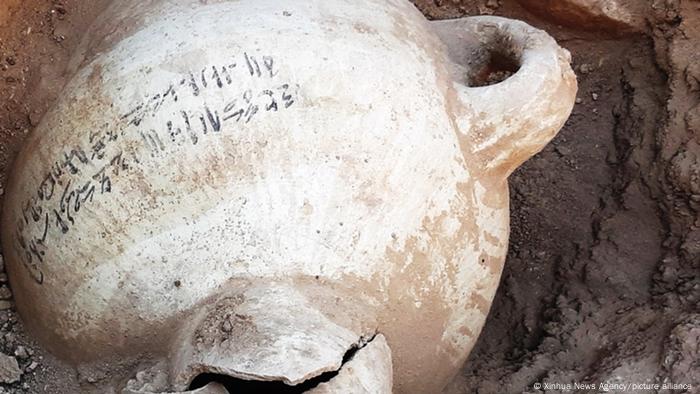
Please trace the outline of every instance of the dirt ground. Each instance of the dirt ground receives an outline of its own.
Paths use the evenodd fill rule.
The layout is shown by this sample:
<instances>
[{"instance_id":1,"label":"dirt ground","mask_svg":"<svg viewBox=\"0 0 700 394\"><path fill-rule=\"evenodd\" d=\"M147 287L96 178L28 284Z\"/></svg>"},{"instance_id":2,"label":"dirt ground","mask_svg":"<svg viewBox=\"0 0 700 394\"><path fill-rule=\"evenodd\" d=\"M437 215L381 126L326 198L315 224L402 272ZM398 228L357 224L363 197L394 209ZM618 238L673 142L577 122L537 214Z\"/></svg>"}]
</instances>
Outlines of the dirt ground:
<instances>
[{"instance_id":1,"label":"dirt ground","mask_svg":"<svg viewBox=\"0 0 700 394\"><path fill-rule=\"evenodd\" d=\"M553 393L567 390L546 388L546 384L587 383L673 383L687 386L669 390L610 390L614 392L667 393L700 392L700 56L700 3L689 0L640 0L626 4L633 8L633 19L622 24L584 11L566 12L529 0L415 0L416 5L430 18L436 19L489 13L521 19L552 34L571 53L579 82L579 96L571 118L555 140L511 177L512 228L508 260L489 319L462 373L447 389L447 393ZM64 83L69 56L92 19L107 0L0 0L0 184L4 184L12 160L29 129L35 126ZM17 372L11 360L0 355L0 376L22 374L17 382L0 384L0 393L73 393L86 391L107 375L63 364L45 352L27 336L13 308L6 275L0 274L0 352L17 360ZM577 4L597 1L565 0Z\"/></svg>"}]
</instances>

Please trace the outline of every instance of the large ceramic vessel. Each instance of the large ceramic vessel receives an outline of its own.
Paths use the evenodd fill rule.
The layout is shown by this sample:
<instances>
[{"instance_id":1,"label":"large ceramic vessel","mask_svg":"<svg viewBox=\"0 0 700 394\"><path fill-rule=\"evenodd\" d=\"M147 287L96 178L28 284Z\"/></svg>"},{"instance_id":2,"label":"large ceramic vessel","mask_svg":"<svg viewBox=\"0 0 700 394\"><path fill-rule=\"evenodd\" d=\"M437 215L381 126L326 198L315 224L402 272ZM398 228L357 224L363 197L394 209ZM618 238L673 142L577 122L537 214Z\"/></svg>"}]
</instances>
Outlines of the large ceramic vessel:
<instances>
[{"instance_id":1,"label":"large ceramic vessel","mask_svg":"<svg viewBox=\"0 0 700 394\"><path fill-rule=\"evenodd\" d=\"M496 290L507 249L509 226L507 175L554 137L570 113L577 88L568 53L546 34L521 22L490 16L429 23L408 0L232 0L116 1L95 24L73 59L74 76L17 157L3 212L3 249L18 308L27 326L56 354L79 364L140 355L166 364L168 391L185 391L202 372L295 385L341 368L344 355L356 354L348 363L371 359L366 375L350 385L356 391L388 392L394 392L437 393L460 368L478 337Z\"/></svg>"}]
</instances>

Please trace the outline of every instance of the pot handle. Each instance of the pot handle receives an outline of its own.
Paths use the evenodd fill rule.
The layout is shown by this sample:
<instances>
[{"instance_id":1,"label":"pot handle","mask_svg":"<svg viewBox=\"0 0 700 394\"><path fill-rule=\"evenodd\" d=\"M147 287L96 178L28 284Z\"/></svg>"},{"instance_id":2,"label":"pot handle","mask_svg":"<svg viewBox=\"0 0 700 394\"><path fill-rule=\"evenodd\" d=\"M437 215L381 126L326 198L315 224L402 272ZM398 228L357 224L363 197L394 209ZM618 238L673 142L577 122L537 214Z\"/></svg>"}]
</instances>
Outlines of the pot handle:
<instances>
[{"instance_id":1,"label":"pot handle","mask_svg":"<svg viewBox=\"0 0 700 394\"><path fill-rule=\"evenodd\" d=\"M454 109L454 119L463 153L468 163L476 164L476 168L497 176L506 177L526 160L541 150L556 134L568 118L573 107L577 90L576 77L569 64L571 59L569 52L561 47L546 33L523 22L492 16L480 16L431 22L437 34L447 46L454 83L450 100ZM489 78L506 76L512 72L510 76L500 82L489 84Z\"/></svg>"}]
</instances>

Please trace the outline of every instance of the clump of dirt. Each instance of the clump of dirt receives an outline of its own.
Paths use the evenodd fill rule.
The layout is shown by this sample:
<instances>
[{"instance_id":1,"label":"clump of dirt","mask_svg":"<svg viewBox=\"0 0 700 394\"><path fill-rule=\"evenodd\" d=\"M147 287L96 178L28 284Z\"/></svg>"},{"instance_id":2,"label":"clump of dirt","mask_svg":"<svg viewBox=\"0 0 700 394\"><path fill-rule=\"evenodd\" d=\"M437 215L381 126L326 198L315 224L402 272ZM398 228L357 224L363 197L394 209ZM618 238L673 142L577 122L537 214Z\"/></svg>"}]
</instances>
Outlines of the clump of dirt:
<instances>
[{"instance_id":1,"label":"clump of dirt","mask_svg":"<svg viewBox=\"0 0 700 394\"><path fill-rule=\"evenodd\" d=\"M490 393L559 392L535 387L534 383L668 383L680 385L659 393L691 392L700 386L700 159L700 58L696 48L700 39L700 8L690 0L623 1L647 12L642 16L634 13L635 28L617 28L613 22L598 32L577 7L575 19L560 27L565 11L549 18L547 12L532 11L537 2L520 0L413 0L430 19L482 14L496 14L523 20L547 31L571 51L579 82L579 93L574 113L555 140L511 177L511 246L501 284L484 330L462 373L446 390L451 393ZM0 182L4 185L11 161L28 131L36 125L66 81L68 61L80 38L107 0L3 0L0 4ZM106 370L70 367L53 358L28 338L12 306L6 275L0 271L0 353L0 393L62 393L89 392L94 383L109 378ZM592 21L606 19L598 12Z\"/></svg>"}]
</instances>

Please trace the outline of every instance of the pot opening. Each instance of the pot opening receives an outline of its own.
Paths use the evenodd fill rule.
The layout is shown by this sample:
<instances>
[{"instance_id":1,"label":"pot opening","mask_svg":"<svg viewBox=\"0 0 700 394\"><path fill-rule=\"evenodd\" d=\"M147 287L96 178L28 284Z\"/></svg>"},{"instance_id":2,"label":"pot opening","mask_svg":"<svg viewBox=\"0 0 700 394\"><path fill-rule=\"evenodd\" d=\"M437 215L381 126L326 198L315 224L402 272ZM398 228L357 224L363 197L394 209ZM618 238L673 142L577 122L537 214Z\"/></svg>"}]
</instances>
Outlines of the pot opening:
<instances>
[{"instance_id":1,"label":"pot opening","mask_svg":"<svg viewBox=\"0 0 700 394\"><path fill-rule=\"evenodd\" d=\"M469 86L474 87L487 86L496 84L504 81L514 74L519 70L520 66L519 62L509 54L499 51L493 51L488 54L488 60L482 64L468 76Z\"/></svg>"},{"instance_id":2,"label":"pot opening","mask_svg":"<svg viewBox=\"0 0 700 394\"><path fill-rule=\"evenodd\" d=\"M467 69L467 84L471 87L477 87L493 85L504 81L513 75L520 69L522 49L518 47L507 33L496 33L491 36L489 41L476 48L473 49Z\"/></svg>"},{"instance_id":3,"label":"pot opening","mask_svg":"<svg viewBox=\"0 0 700 394\"><path fill-rule=\"evenodd\" d=\"M469 87L478 87L494 85L504 81L519 71L523 62L523 54L529 38L521 31L506 24L478 18L466 18L432 22L435 31L445 45L451 62L454 67L451 71L459 82Z\"/></svg>"}]
</instances>

